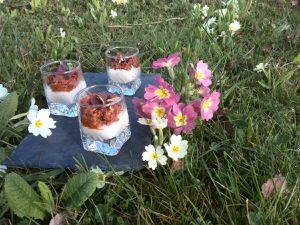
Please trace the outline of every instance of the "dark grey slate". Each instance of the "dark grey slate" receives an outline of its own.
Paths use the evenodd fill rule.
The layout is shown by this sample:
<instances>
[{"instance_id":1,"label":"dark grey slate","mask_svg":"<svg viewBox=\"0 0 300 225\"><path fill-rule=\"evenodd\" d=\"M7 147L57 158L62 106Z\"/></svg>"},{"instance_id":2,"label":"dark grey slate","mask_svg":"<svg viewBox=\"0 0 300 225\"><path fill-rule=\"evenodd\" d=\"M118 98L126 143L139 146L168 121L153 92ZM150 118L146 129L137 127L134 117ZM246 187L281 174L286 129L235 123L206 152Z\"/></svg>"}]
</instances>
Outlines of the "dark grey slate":
<instances>
[{"instance_id":1,"label":"dark grey slate","mask_svg":"<svg viewBox=\"0 0 300 225\"><path fill-rule=\"evenodd\" d=\"M130 140L124 144L118 155L114 156L107 156L97 153L87 151L83 149L81 141L78 122L78 118L68 118L60 116L50 116L57 121L56 128L52 130L52 134L49 138L36 137L31 134L27 135L9 157L5 161L1 163L10 167L33 168L61 168L76 169L76 161L85 162L88 167L97 166L104 170L111 170L109 169L128 171L141 169L144 165L141 154L144 150L144 146L151 143L151 135L147 126L140 125L137 121L133 107L132 101L133 97L126 97L126 101L129 113L132 134ZM107 84L107 75L104 73L85 73L85 79L88 86L96 84ZM144 87L155 82L155 75L147 75L143 74L141 77L142 81L142 85L135 95L137 97L142 97L144 93Z\"/></svg>"}]
</instances>

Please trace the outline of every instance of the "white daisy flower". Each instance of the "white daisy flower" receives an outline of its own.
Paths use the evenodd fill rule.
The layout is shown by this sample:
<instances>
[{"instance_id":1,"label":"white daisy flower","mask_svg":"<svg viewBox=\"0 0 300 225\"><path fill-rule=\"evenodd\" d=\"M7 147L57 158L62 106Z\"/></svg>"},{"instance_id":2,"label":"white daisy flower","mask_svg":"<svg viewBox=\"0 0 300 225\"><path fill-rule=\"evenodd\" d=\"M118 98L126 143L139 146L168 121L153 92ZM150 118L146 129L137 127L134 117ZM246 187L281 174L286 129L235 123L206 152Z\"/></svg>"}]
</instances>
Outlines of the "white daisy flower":
<instances>
[{"instance_id":1,"label":"white daisy flower","mask_svg":"<svg viewBox=\"0 0 300 225\"><path fill-rule=\"evenodd\" d=\"M0 100L5 98L8 94L8 92L7 88L5 88L1 83L0 85Z\"/></svg>"},{"instance_id":2,"label":"white daisy flower","mask_svg":"<svg viewBox=\"0 0 300 225\"><path fill-rule=\"evenodd\" d=\"M259 63L259 65L258 63L254 69L254 71L258 72L262 72L267 68L268 64L267 63L263 64L265 63Z\"/></svg>"},{"instance_id":3,"label":"white daisy flower","mask_svg":"<svg viewBox=\"0 0 300 225\"><path fill-rule=\"evenodd\" d=\"M239 21L234 20L233 22L229 24L229 31L233 34L241 28L241 25Z\"/></svg>"},{"instance_id":4,"label":"white daisy flower","mask_svg":"<svg viewBox=\"0 0 300 225\"><path fill-rule=\"evenodd\" d=\"M206 25L207 23L207 27L208 25L209 27L215 24L216 21L216 17L212 17L207 21Z\"/></svg>"},{"instance_id":5,"label":"white daisy flower","mask_svg":"<svg viewBox=\"0 0 300 225\"><path fill-rule=\"evenodd\" d=\"M169 157L176 161L177 160L183 158L184 158L187 153L188 145L188 141L182 139L181 135L177 135L179 136L173 134L171 137L171 143L169 144L164 144L164 146L167 151Z\"/></svg>"},{"instance_id":6,"label":"white daisy flower","mask_svg":"<svg viewBox=\"0 0 300 225\"><path fill-rule=\"evenodd\" d=\"M96 167L92 167L91 169L91 173L92 172L96 173L97 177L97 188L100 189L104 187L105 185L106 176L101 169L97 166Z\"/></svg>"},{"instance_id":7,"label":"white daisy flower","mask_svg":"<svg viewBox=\"0 0 300 225\"><path fill-rule=\"evenodd\" d=\"M165 118L153 118L152 121L151 126L155 129L163 130L163 129L167 127L168 120Z\"/></svg>"},{"instance_id":8,"label":"white daisy flower","mask_svg":"<svg viewBox=\"0 0 300 225\"><path fill-rule=\"evenodd\" d=\"M203 16L202 15L202 19L206 18L208 14L209 6L205 5L204 5L201 11Z\"/></svg>"},{"instance_id":9,"label":"white daisy flower","mask_svg":"<svg viewBox=\"0 0 300 225\"><path fill-rule=\"evenodd\" d=\"M215 23L216 21L216 17L210 17L212 18L208 19L208 21L203 24L203 28L201 28L201 32L202 31L206 30L207 34L208 32L209 34L214 32L214 28L212 27Z\"/></svg>"},{"instance_id":10,"label":"white daisy flower","mask_svg":"<svg viewBox=\"0 0 300 225\"><path fill-rule=\"evenodd\" d=\"M146 151L142 153L142 160L144 161L148 161L148 166L153 170L155 170L157 166L158 163L162 165L166 165L167 161L167 157L162 153L164 153L161 147L162 146L158 146L156 150L153 145L147 145L149 146L145 146Z\"/></svg>"},{"instance_id":11,"label":"white daisy flower","mask_svg":"<svg viewBox=\"0 0 300 225\"><path fill-rule=\"evenodd\" d=\"M60 34L62 38L65 38L66 34L66 32L62 29L64 28L59 28L60 30Z\"/></svg>"},{"instance_id":12,"label":"white daisy flower","mask_svg":"<svg viewBox=\"0 0 300 225\"><path fill-rule=\"evenodd\" d=\"M114 19L116 16L117 18L117 12L115 10L111 10L110 13L111 13L111 17Z\"/></svg>"},{"instance_id":13,"label":"white daisy flower","mask_svg":"<svg viewBox=\"0 0 300 225\"><path fill-rule=\"evenodd\" d=\"M34 135L35 136L41 135L42 137L46 138L46 137L51 135L52 133L50 129L52 129L56 128L56 124L55 126L56 121L49 117L50 115L50 110L48 109L42 109L38 111L33 110L29 110L27 117L29 119L30 123L29 128L28 126L28 131Z\"/></svg>"}]
</instances>

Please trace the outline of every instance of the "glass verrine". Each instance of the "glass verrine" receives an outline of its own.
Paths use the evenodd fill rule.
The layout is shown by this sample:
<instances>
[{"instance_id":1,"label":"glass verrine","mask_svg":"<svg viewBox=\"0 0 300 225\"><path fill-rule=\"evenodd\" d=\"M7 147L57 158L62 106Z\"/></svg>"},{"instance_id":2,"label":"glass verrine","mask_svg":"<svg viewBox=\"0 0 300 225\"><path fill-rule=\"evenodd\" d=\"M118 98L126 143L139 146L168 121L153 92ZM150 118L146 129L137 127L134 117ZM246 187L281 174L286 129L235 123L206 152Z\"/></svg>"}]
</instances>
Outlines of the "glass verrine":
<instances>
[{"instance_id":1,"label":"glass verrine","mask_svg":"<svg viewBox=\"0 0 300 225\"><path fill-rule=\"evenodd\" d=\"M139 49L135 47L129 47L115 46L117 47L112 47L106 50L107 65L108 83L114 85L122 87L122 94L132 96L137 91L141 84L140 76L141 72L141 69L138 54L139 56ZM115 93L115 90L108 90Z\"/></svg>"},{"instance_id":2,"label":"glass verrine","mask_svg":"<svg viewBox=\"0 0 300 225\"><path fill-rule=\"evenodd\" d=\"M77 99L80 129L83 146L85 150L92 151L108 155L114 155L118 154L122 146L131 136L129 117L124 97L120 88L120 87L109 85L93 85L95 86L87 87L78 94ZM115 93L108 92L108 90L115 90Z\"/></svg>"},{"instance_id":3,"label":"glass verrine","mask_svg":"<svg viewBox=\"0 0 300 225\"><path fill-rule=\"evenodd\" d=\"M43 82L44 90L46 98L51 114L56 115L60 115L68 117L77 117L76 96L82 89L86 88L86 82L85 82L81 68L80 62L73 60L60 60L58 61L54 61L47 63L40 67L40 71L43 76Z\"/></svg>"}]
</instances>

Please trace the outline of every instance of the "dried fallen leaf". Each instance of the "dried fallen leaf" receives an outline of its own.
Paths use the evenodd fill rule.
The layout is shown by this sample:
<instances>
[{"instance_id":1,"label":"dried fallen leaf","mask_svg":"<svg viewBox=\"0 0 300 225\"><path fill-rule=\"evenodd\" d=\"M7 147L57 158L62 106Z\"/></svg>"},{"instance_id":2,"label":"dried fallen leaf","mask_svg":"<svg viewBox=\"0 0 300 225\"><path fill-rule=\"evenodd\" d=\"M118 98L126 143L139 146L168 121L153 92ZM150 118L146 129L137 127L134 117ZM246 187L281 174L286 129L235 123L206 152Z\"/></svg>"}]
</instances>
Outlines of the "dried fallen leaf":
<instances>
[{"instance_id":1,"label":"dried fallen leaf","mask_svg":"<svg viewBox=\"0 0 300 225\"><path fill-rule=\"evenodd\" d=\"M66 219L64 215L62 214L56 214L51 220L49 224L50 225L66 225L68 224Z\"/></svg>"},{"instance_id":2,"label":"dried fallen leaf","mask_svg":"<svg viewBox=\"0 0 300 225\"><path fill-rule=\"evenodd\" d=\"M287 194L288 192L288 190L286 186L286 181L285 177L280 174L278 175L274 175L276 176L272 179L269 179L262 185L261 190L262 188L262 193L265 199L267 199L273 197L277 192L281 190L282 187L283 191L282 194Z\"/></svg>"},{"instance_id":3,"label":"dried fallen leaf","mask_svg":"<svg viewBox=\"0 0 300 225\"><path fill-rule=\"evenodd\" d=\"M172 171L176 171L182 169L184 164L183 165L183 161L181 160L173 160L173 162L171 168Z\"/></svg>"},{"instance_id":4,"label":"dried fallen leaf","mask_svg":"<svg viewBox=\"0 0 300 225\"><path fill-rule=\"evenodd\" d=\"M292 0L292 6L298 6L299 4L299 0Z\"/></svg>"}]
</instances>

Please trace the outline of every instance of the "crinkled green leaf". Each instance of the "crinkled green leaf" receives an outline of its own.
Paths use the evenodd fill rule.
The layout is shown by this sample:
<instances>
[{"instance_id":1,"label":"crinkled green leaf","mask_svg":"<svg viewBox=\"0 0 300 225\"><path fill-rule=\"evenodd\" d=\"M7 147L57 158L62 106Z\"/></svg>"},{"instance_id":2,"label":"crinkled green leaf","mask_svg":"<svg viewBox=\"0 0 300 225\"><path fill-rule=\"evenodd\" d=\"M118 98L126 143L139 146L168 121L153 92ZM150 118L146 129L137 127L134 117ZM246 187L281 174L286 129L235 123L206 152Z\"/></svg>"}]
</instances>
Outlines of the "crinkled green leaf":
<instances>
[{"instance_id":1,"label":"crinkled green leaf","mask_svg":"<svg viewBox=\"0 0 300 225\"><path fill-rule=\"evenodd\" d=\"M80 207L94 192L96 188L97 180L97 178L96 173L90 172L86 173L83 173L75 175L75 176L68 180L68 181L64 187L61 198L61 200L66 208L73 208Z\"/></svg>"},{"instance_id":2,"label":"crinkled green leaf","mask_svg":"<svg viewBox=\"0 0 300 225\"><path fill-rule=\"evenodd\" d=\"M42 201L39 196L32 188L22 177L15 173L9 173L5 178L5 182L4 186L5 190L5 197L8 203L8 205L13 212L20 217L29 217L37 219L44 219L45 215L46 215L46 211L40 206Z\"/></svg>"},{"instance_id":3,"label":"crinkled green leaf","mask_svg":"<svg viewBox=\"0 0 300 225\"><path fill-rule=\"evenodd\" d=\"M53 212L55 208L55 204L53 196L51 191L47 185L43 182L39 181L38 184L38 185L42 200L43 200L43 207L50 213L52 213Z\"/></svg>"}]
</instances>

